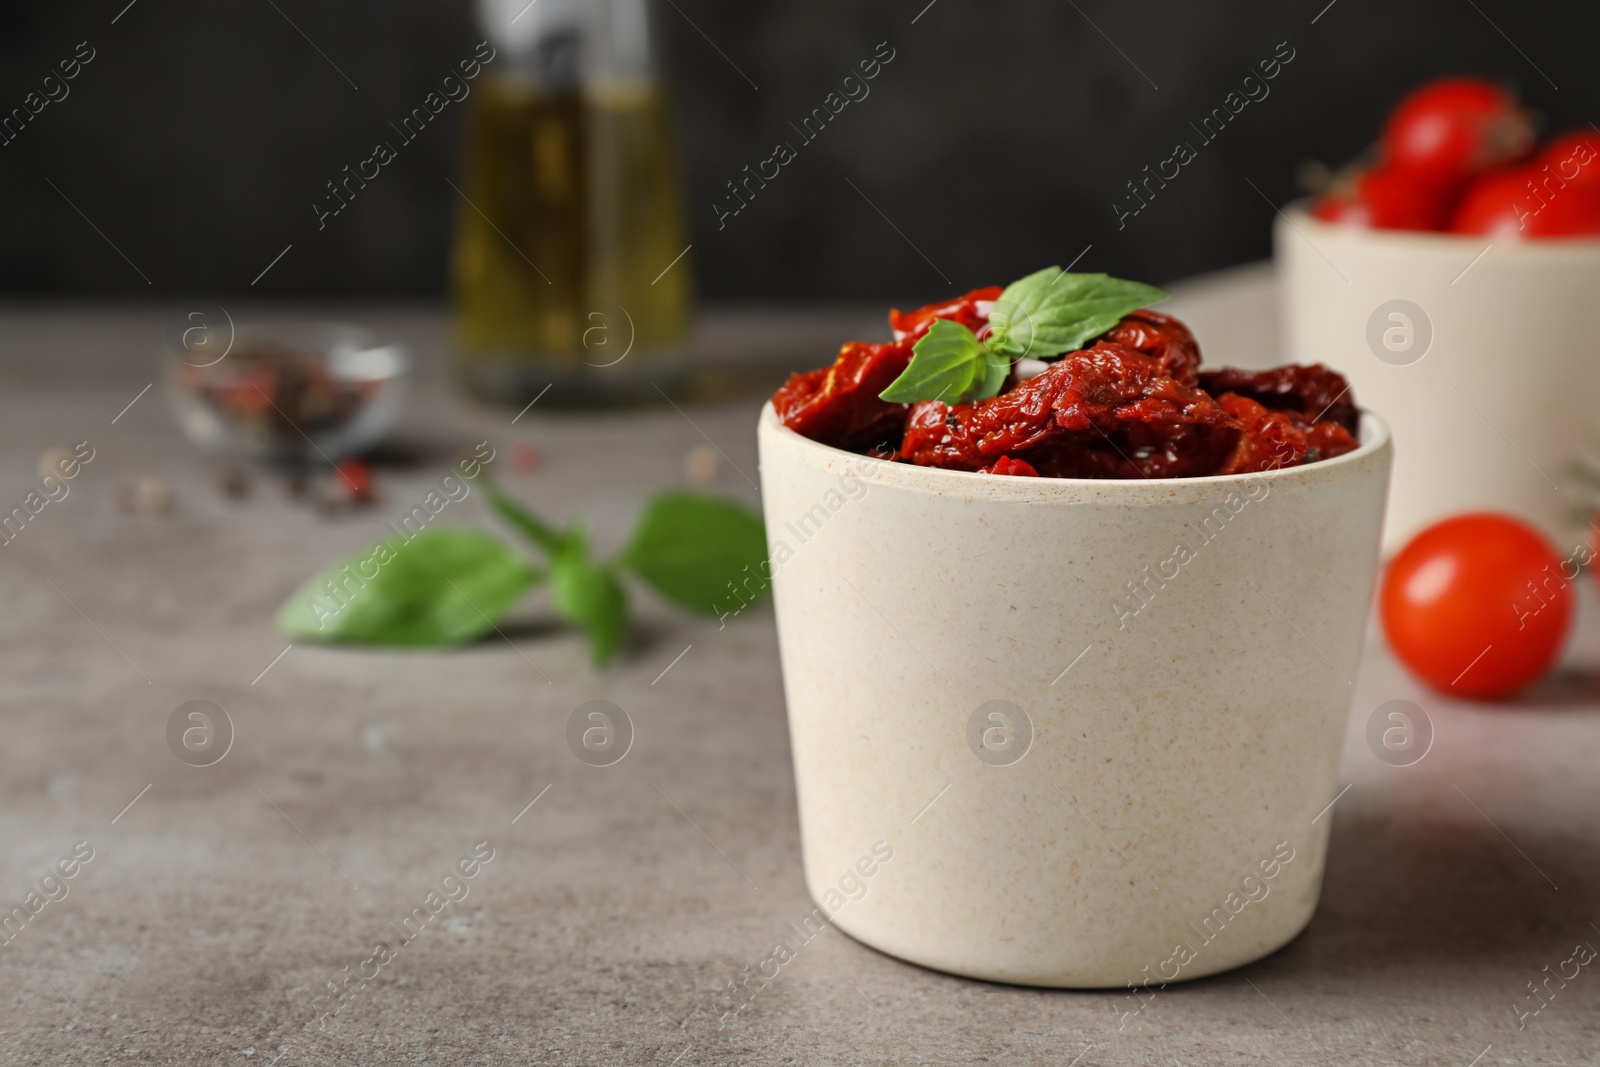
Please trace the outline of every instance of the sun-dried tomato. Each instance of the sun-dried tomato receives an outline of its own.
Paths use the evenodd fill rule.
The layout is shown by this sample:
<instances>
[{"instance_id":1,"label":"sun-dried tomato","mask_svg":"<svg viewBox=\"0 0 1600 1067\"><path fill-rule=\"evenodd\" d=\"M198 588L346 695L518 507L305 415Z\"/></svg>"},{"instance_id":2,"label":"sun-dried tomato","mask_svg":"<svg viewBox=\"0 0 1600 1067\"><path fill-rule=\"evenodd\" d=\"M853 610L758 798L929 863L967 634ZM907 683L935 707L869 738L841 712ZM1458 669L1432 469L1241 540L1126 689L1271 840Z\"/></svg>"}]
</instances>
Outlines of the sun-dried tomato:
<instances>
[{"instance_id":1,"label":"sun-dried tomato","mask_svg":"<svg viewBox=\"0 0 1600 1067\"><path fill-rule=\"evenodd\" d=\"M1027 461L1006 456L1002 456L994 463L988 467L982 469L979 473L1000 475L1038 477L1040 473Z\"/></svg>"},{"instance_id":2,"label":"sun-dried tomato","mask_svg":"<svg viewBox=\"0 0 1600 1067\"><path fill-rule=\"evenodd\" d=\"M892 462L898 462L900 458L898 450L898 437L893 440L886 440L875 444L867 448L863 454L871 458Z\"/></svg>"},{"instance_id":3,"label":"sun-dried tomato","mask_svg":"<svg viewBox=\"0 0 1600 1067\"><path fill-rule=\"evenodd\" d=\"M1358 439L1341 425L1330 421L1322 421L1314 424L1306 430L1308 445L1317 453L1315 460L1326 460L1353 451L1359 447ZM1309 456L1307 462L1313 461Z\"/></svg>"},{"instance_id":4,"label":"sun-dried tomato","mask_svg":"<svg viewBox=\"0 0 1600 1067\"><path fill-rule=\"evenodd\" d=\"M1233 449L1215 473L1221 475L1257 472L1295 466L1304 462L1310 448L1305 431L1298 426L1292 413L1271 410L1253 400L1235 393L1227 393L1219 398L1219 404L1239 420L1240 426Z\"/></svg>"},{"instance_id":5,"label":"sun-dried tomato","mask_svg":"<svg viewBox=\"0 0 1600 1067\"><path fill-rule=\"evenodd\" d=\"M1230 426L1135 424L1099 440L1076 443L1068 441L1048 444L1026 455L1043 476L1081 478L1178 478L1210 475L1231 452L1236 434Z\"/></svg>"},{"instance_id":6,"label":"sun-dried tomato","mask_svg":"<svg viewBox=\"0 0 1600 1067\"><path fill-rule=\"evenodd\" d=\"M1193 385L1197 383L1201 357L1199 345L1186 325L1173 317L1147 309L1142 309L1124 317L1118 324L1101 336L1101 340L1123 344L1160 360L1163 373L1184 384Z\"/></svg>"},{"instance_id":7,"label":"sun-dried tomato","mask_svg":"<svg viewBox=\"0 0 1600 1067\"><path fill-rule=\"evenodd\" d=\"M1214 396L1232 392L1250 399L1272 410L1291 411L1301 416L1300 426L1306 427L1325 420L1336 423L1353 434L1357 432L1359 413L1350 392L1349 382L1344 376L1322 364L1287 365L1267 370L1252 371L1229 368L1200 372L1199 385Z\"/></svg>"},{"instance_id":8,"label":"sun-dried tomato","mask_svg":"<svg viewBox=\"0 0 1600 1067\"><path fill-rule=\"evenodd\" d=\"M878 395L904 371L911 360L915 341L925 334L935 319L950 319L978 332L986 325L991 305L1003 291L997 287L980 288L953 300L926 305L911 312L891 311L888 319L896 340L889 344L845 343L831 366L793 375L773 398L776 412L785 425L808 438L845 448L893 446L903 434L907 405L882 401Z\"/></svg>"},{"instance_id":9,"label":"sun-dried tomato","mask_svg":"<svg viewBox=\"0 0 1600 1067\"><path fill-rule=\"evenodd\" d=\"M1201 352L1192 334L1180 320L1147 309L1132 313L1084 349L1064 355L1033 378L1021 379L1014 368L999 396L954 407L935 400L910 405L885 403L878 395L907 368L914 344L938 318L953 320L981 335L1000 289L991 287L889 318L897 340L887 344L846 343L831 367L796 375L773 397L783 424L812 439L885 460L988 473L1061 478L1179 478L1263 471L1331 458L1356 449L1359 414L1345 377L1322 365L1288 366L1262 371L1227 369L1200 371Z\"/></svg>"},{"instance_id":10,"label":"sun-dried tomato","mask_svg":"<svg viewBox=\"0 0 1600 1067\"><path fill-rule=\"evenodd\" d=\"M926 333L935 319L945 319L959 323L976 333L986 327L992 303L1004 292L1000 287L986 287L974 290L954 300L927 305L907 313L892 309L889 315L889 322L896 340L908 340L914 342Z\"/></svg>"},{"instance_id":11,"label":"sun-dried tomato","mask_svg":"<svg viewBox=\"0 0 1600 1067\"><path fill-rule=\"evenodd\" d=\"M882 401L878 395L904 371L912 357L909 343L872 344L860 342L847 342L832 366L793 375L773 398L776 413L785 425L808 438L848 449L897 439L905 417L906 405Z\"/></svg>"},{"instance_id":12,"label":"sun-dried tomato","mask_svg":"<svg viewBox=\"0 0 1600 1067\"><path fill-rule=\"evenodd\" d=\"M1161 360L1115 342L1098 342L1094 347L1064 356L1039 375L998 396L974 403L950 406L936 400L913 405L900 456L921 465L978 470L1004 455L1020 453L1069 435L1088 441L1096 434L1107 436L1132 424L1186 425L1191 424L1230 425L1234 420L1200 389L1176 381L1161 372Z\"/></svg>"}]
</instances>

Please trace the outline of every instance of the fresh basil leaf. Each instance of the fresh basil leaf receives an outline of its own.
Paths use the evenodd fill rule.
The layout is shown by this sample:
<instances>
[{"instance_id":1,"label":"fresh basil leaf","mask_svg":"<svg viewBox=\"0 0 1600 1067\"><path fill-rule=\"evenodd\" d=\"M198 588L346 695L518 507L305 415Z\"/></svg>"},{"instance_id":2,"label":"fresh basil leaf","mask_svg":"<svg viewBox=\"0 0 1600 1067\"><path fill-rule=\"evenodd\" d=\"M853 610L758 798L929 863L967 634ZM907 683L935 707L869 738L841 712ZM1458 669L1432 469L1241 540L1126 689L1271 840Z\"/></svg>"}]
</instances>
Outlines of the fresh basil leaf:
<instances>
[{"instance_id":1,"label":"fresh basil leaf","mask_svg":"<svg viewBox=\"0 0 1600 1067\"><path fill-rule=\"evenodd\" d=\"M1167 298L1169 294L1156 287L1109 277L1103 273L1069 274L1051 266L1008 285L994 305L989 318L990 332L984 342L993 350L1011 358L1045 358L1076 350L1086 341L1112 328L1124 315Z\"/></svg>"},{"instance_id":2,"label":"fresh basil leaf","mask_svg":"<svg viewBox=\"0 0 1600 1067\"><path fill-rule=\"evenodd\" d=\"M767 553L764 524L758 515L731 501L684 492L668 492L651 499L619 561L663 596L684 609L704 614L717 614L717 602L726 600L730 582L758 596L767 586L769 578L762 575ZM753 590L745 584L752 575L757 580Z\"/></svg>"},{"instance_id":3,"label":"fresh basil leaf","mask_svg":"<svg viewBox=\"0 0 1600 1067\"><path fill-rule=\"evenodd\" d=\"M1010 360L988 350L966 326L949 320L935 319L927 332L913 347L913 356L905 371L880 393L880 399L896 403L913 403L925 400L941 400L950 405L996 396L1009 370Z\"/></svg>"},{"instance_id":4,"label":"fresh basil leaf","mask_svg":"<svg viewBox=\"0 0 1600 1067\"><path fill-rule=\"evenodd\" d=\"M502 541L480 530L441 526L418 533L409 540L389 539L346 558L308 581L281 607L277 624L287 634L302 639L387 645L418 646L457 644L481 635L529 588L544 576Z\"/></svg>"},{"instance_id":5,"label":"fresh basil leaf","mask_svg":"<svg viewBox=\"0 0 1600 1067\"><path fill-rule=\"evenodd\" d=\"M620 645L625 630L628 611L627 595L609 565L599 564L589 558L586 547L580 541L552 559L550 576L553 605L560 615L583 628L589 636L595 665L601 666L608 662Z\"/></svg>"},{"instance_id":6,"label":"fresh basil leaf","mask_svg":"<svg viewBox=\"0 0 1600 1067\"><path fill-rule=\"evenodd\" d=\"M518 502L506 494L494 482L489 482L487 488L491 504L496 512L548 554L553 556L565 550L575 538L571 531L558 531L547 524Z\"/></svg>"}]
</instances>

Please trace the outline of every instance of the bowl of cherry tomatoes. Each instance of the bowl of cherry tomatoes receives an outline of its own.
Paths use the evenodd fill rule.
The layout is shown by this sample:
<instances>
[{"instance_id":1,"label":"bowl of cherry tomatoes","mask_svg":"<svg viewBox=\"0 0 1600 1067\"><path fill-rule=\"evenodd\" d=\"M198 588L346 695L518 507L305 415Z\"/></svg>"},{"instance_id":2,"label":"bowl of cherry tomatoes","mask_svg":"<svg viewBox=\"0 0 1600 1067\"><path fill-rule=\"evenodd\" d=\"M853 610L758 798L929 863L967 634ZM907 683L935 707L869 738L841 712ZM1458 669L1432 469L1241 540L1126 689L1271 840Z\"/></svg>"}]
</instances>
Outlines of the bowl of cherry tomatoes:
<instances>
[{"instance_id":1,"label":"bowl of cherry tomatoes","mask_svg":"<svg viewBox=\"0 0 1600 1067\"><path fill-rule=\"evenodd\" d=\"M1590 306L1600 291L1600 131L1584 128L1539 140L1529 111L1507 90L1474 78L1449 78L1424 85L1397 105L1368 158L1340 173L1316 199L1287 207L1276 224L1275 244L1290 358L1336 366L1349 377L1356 395L1389 418L1397 449L1384 542L1390 554L1426 525L1451 514L1489 509L1508 512L1552 531L1568 523L1570 502L1559 483L1600 421L1600 342Z\"/></svg>"}]
</instances>

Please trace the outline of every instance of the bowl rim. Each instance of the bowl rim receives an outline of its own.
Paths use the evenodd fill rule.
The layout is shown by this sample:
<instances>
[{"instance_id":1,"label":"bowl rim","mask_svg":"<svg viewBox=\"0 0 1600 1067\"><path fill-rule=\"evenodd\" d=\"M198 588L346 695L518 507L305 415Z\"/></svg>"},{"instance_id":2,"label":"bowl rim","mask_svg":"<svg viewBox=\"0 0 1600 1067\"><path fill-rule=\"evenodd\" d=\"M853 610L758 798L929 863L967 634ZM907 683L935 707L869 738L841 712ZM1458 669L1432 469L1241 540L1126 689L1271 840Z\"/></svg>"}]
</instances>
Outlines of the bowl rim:
<instances>
[{"instance_id":1,"label":"bowl rim","mask_svg":"<svg viewBox=\"0 0 1600 1067\"><path fill-rule=\"evenodd\" d=\"M758 437L764 446L768 440L808 460L811 466L866 477L874 483L942 495L956 494L969 498L1048 500L1066 498L1128 503L1166 503L1213 498L1233 491L1244 493L1264 484L1272 490L1306 489L1366 473L1370 459L1391 449L1391 435L1387 423L1373 412L1361 408L1360 445L1355 450L1327 460L1267 471L1182 478L1106 479L1058 478L985 474L880 460L806 438L779 422L771 399L764 404L758 423Z\"/></svg>"},{"instance_id":2,"label":"bowl rim","mask_svg":"<svg viewBox=\"0 0 1600 1067\"><path fill-rule=\"evenodd\" d=\"M363 322L307 315L290 314L236 319L223 308L230 330L230 340L223 355L208 363L198 364L185 360L167 338L161 349L161 355L177 363L204 370L220 366L240 342L268 340L300 346L306 351L324 362L337 353L345 356L372 353L383 353L394 362L394 369L388 378L402 377L411 367L413 352L407 343Z\"/></svg>"},{"instance_id":3,"label":"bowl rim","mask_svg":"<svg viewBox=\"0 0 1600 1067\"><path fill-rule=\"evenodd\" d=\"M1310 213L1311 198L1303 198L1284 205L1279 212L1281 221L1296 229L1305 228L1321 237L1361 244L1387 251L1424 251L1457 253L1466 249L1477 250L1486 245L1493 245L1497 257L1511 256L1526 259L1551 258L1600 258L1600 236L1577 235L1562 237L1531 238L1523 241L1508 241L1487 235L1459 234L1440 232L1365 228L1334 223L1318 219Z\"/></svg>"}]
</instances>

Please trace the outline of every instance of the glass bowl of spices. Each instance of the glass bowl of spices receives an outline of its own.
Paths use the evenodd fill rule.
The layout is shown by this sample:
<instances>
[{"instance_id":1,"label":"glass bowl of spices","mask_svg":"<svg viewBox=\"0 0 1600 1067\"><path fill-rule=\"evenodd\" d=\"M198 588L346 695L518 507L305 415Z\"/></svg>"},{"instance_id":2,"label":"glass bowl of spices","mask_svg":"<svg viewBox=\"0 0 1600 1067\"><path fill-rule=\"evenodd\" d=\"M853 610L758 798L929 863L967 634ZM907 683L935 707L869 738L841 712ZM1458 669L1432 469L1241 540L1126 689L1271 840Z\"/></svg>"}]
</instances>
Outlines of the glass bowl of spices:
<instances>
[{"instance_id":1,"label":"glass bowl of spices","mask_svg":"<svg viewBox=\"0 0 1600 1067\"><path fill-rule=\"evenodd\" d=\"M326 322L292 321L231 324L175 331L168 344L167 371L169 390L180 424L191 439L204 448L242 459L297 464L323 459L331 461L360 452L378 441L394 424L400 412L410 359L405 346L384 342L362 326Z\"/></svg>"}]
</instances>

